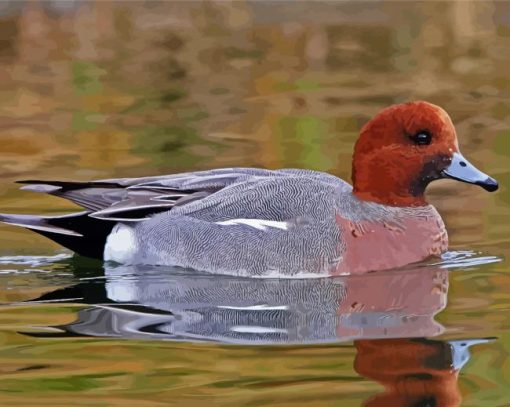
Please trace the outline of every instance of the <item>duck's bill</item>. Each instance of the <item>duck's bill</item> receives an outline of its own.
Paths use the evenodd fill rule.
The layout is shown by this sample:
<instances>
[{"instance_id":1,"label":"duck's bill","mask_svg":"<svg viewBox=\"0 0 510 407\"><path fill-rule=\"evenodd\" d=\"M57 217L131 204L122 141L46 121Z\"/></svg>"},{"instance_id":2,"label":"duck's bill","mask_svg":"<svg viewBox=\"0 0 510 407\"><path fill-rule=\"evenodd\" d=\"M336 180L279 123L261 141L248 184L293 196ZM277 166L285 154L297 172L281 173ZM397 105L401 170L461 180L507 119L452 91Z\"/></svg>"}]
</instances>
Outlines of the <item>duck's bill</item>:
<instances>
[{"instance_id":1,"label":"duck's bill","mask_svg":"<svg viewBox=\"0 0 510 407\"><path fill-rule=\"evenodd\" d=\"M442 176L464 182L478 185L490 192L496 191L498 188L498 181L479 170L462 156L459 152L454 152L450 165L442 171Z\"/></svg>"}]
</instances>

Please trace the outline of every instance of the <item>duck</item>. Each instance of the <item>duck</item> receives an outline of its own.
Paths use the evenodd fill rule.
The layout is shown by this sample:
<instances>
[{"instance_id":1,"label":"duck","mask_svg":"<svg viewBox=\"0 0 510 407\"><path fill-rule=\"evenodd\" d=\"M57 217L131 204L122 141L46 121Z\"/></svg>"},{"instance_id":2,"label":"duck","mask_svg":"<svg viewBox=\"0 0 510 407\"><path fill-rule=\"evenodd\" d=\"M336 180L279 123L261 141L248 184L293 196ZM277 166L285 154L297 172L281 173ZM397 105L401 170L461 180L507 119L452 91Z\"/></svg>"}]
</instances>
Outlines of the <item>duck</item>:
<instances>
[{"instance_id":1,"label":"duck","mask_svg":"<svg viewBox=\"0 0 510 407\"><path fill-rule=\"evenodd\" d=\"M498 182L478 169L461 154L454 125L445 109L423 100L388 106L363 125L354 147L351 184L329 173L306 169L223 168L150 177L107 179L88 181L58 181L22 180L22 189L49 194L69 200L83 208L80 212L56 216L0 214L0 221L32 230L81 255L100 259L112 264L169 266L211 273L253 277L311 277L359 274L397 268L438 256L448 250L448 235L444 222L436 209L425 200L425 189L431 182L446 178L477 185L490 192L498 190Z\"/></svg>"}]
</instances>

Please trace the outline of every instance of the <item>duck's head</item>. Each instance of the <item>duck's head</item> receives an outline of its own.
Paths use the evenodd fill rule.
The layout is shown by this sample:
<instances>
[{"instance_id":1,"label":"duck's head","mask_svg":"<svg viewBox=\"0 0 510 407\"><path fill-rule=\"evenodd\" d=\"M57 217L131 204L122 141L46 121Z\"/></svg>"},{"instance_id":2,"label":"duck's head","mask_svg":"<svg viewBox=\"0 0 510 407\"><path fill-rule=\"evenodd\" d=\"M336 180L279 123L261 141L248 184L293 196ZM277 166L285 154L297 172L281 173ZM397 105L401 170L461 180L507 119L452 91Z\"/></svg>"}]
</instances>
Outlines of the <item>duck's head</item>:
<instances>
[{"instance_id":1,"label":"duck's head","mask_svg":"<svg viewBox=\"0 0 510 407\"><path fill-rule=\"evenodd\" d=\"M354 151L352 176L353 180L354 194L361 199L396 206L420 206L426 204L424 193L426 186L432 181L444 178L449 178L478 185L491 192L498 189L497 181L479 170L463 157L459 150L455 128L448 114L441 107L422 101L393 105L384 109L368 122L362 129Z\"/></svg>"}]
</instances>

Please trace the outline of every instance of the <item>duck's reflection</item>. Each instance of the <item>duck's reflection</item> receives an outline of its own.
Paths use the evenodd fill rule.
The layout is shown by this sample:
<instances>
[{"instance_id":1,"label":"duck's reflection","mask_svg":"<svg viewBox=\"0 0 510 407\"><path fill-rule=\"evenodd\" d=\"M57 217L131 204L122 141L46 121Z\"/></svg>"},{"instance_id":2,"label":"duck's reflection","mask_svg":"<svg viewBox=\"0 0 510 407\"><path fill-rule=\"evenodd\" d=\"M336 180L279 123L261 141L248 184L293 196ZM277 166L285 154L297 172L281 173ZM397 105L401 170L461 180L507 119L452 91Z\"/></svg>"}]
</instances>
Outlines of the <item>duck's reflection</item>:
<instances>
[{"instance_id":1,"label":"duck's reflection","mask_svg":"<svg viewBox=\"0 0 510 407\"><path fill-rule=\"evenodd\" d=\"M442 326L432 319L446 305L448 281L447 269L423 268L401 272L374 273L368 276L352 276L318 279L253 279L206 275L175 274L148 268L119 266L105 269L105 289L107 299L115 304L99 305L80 311L77 321L60 328L67 332L80 335L206 341L242 344L297 344L335 342L364 338L390 338L434 336L442 332Z\"/></svg>"},{"instance_id":2,"label":"duck's reflection","mask_svg":"<svg viewBox=\"0 0 510 407\"><path fill-rule=\"evenodd\" d=\"M59 327L59 336L66 335L204 341L241 344L302 344L339 342L353 340L357 351L354 367L358 373L381 383L387 390L366 402L366 406L456 406L461 402L456 380L458 372L469 358L468 347L483 340L446 341L422 339L440 334L444 328L433 317L446 306L448 286L448 269L436 267L420 267L412 270L375 273L370 275L317 279L252 279L170 272L166 269L118 266L105 268L104 296L99 296L88 282L52 295L52 300L79 296L93 306L80 311L75 322Z\"/></svg>"},{"instance_id":3,"label":"duck's reflection","mask_svg":"<svg viewBox=\"0 0 510 407\"><path fill-rule=\"evenodd\" d=\"M469 359L469 347L478 343L484 343L489 339L477 339L454 341L443 341L420 338L413 339L403 338L401 339L364 340L355 341L357 355L354 364L355 370L361 375L381 383L385 388L385 392L377 395L366 402L364 407L381 407L434 406L451 407L460 405L461 399L457 383L457 377L460 370Z\"/></svg>"}]
</instances>

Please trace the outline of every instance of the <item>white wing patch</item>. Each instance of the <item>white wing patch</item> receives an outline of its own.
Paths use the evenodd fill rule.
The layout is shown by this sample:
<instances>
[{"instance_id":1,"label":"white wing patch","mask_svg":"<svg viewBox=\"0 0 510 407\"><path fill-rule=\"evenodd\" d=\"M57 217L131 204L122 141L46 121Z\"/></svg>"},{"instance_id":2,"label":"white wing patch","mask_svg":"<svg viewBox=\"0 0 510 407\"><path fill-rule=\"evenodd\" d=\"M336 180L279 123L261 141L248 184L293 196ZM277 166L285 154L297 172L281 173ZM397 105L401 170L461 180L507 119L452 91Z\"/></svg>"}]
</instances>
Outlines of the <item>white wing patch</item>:
<instances>
[{"instance_id":1,"label":"white wing patch","mask_svg":"<svg viewBox=\"0 0 510 407\"><path fill-rule=\"evenodd\" d=\"M289 332L285 329L259 326L234 326L230 328L231 331L241 333L251 333L256 334L261 333L259 334L272 333L283 333L285 334Z\"/></svg>"},{"instance_id":2,"label":"white wing patch","mask_svg":"<svg viewBox=\"0 0 510 407\"><path fill-rule=\"evenodd\" d=\"M252 306L218 306L216 307L221 309L240 310L254 310L258 311L265 310L288 310L289 308L288 306L284 305L277 305L273 306L267 305L254 305Z\"/></svg>"},{"instance_id":3,"label":"white wing patch","mask_svg":"<svg viewBox=\"0 0 510 407\"><path fill-rule=\"evenodd\" d=\"M137 248L137 242L131 227L123 224L117 224L112 230L112 232L107 236L104 252L104 261L114 261L118 263L128 263L132 260Z\"/></svg>"},{"instance_id":4,"label":"white wing patch","mask_svg":"<svg viewBox=\"0 0 510 407\"><path fill-rule=\"evenodd\" d=\"M254 228L260 230L265 231L269 228L275 228L283 230L287 230L289 225L287 222L276 221L257 219L231 219L226 221L216 222L216 224L221 225L227 226L242 225L246 225Z\"/></svg>"}]
</instances>

